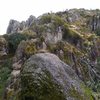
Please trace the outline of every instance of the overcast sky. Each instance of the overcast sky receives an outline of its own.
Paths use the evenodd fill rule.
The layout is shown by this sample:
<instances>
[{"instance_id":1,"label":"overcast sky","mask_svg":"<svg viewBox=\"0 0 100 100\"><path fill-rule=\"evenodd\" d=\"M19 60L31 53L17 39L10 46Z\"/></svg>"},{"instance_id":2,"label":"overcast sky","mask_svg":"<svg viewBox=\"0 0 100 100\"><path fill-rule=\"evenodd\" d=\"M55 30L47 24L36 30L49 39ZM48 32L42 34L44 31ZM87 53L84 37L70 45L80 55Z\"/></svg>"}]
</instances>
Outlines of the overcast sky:
<instances>
[{"instance_id":1,"label":"overcast sky","mask_svg":"<svg viewBox=\"0 0 100 100\"><path fill-rule=\"evenodd\" d=\"M94 9L100 9L100 0L0 0L0 34L5 34L6 32L7 27L10 19L14 19L20 21L25 20L31 15L33 15L37 17L38 16L42 14L47 12L51 12L52 10L52 12L61 11L68 9L75 8L79 8Z\"/></svg>"}]
</instances>

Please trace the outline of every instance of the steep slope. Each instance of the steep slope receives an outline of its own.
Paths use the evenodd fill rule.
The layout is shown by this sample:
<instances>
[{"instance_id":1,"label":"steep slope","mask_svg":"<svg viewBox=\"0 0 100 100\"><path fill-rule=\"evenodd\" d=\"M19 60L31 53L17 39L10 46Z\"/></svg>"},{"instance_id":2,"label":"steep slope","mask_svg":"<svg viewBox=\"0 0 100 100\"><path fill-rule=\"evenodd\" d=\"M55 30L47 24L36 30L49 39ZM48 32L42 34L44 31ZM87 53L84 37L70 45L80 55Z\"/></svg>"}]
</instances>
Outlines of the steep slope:
<instances>
[{"instance_id":1,"label":"steep slope","mask_svg":"<svg viewBox=\"0 0 100 100\"><path fill-rule=\"evenodd\" d=\"M34 56L43 53L44 56L46 52L53 53L49 55L54 54L60 58L60 62L62 61L65 65L64 70L69 66L70 70L68 69L70 73L74 71L74 73L70 78L71 80L68 80L68 83L72 80L74 81L76 79L71 77L76 76L78 80L76 81L80 81L79 86L82 84L91 89L91 90L86 89L85 91L89 92L91 94L88 94L90 99L89 100L92 100L94 97L97 100L99 100L100 86L100 67L99 69L100 63L100 38L99 34L100 22L100 10L96 10L74 9L70 9L72 10L67 10L63 12L51 13L44 14L36 18L34 16L30 16L28 20L26 21L20 22L13 20L11 20L8 27L7 32L8 33L3 36L6 40L8 45L8 50L7 54L14 54L14 57L12 63L12 71L11 76L8 81L5 90L4 97L8 100L13 100L13 94L16 97L20 95L21 87L21 82L27 87L31 85L23 83L23 80L26 79L25 82L27 82L27 78L25 77L20 80L20 77L27 73L28 69L24 74L24 70L27 66L29 68L31 67L24 65L27 63L32 67L31 63L29 62L35 61L35 60ZM78 92L81 96L81 92L73 91L77 94L75 95L72 90L70 98L74 98L71 100L88 100L84 95L81 99L75 99ZM46 70L53 67L49 64L50 60L47 56L48 61L45 58L44 62L48 64L48 68L45 64ZM32 100L33 100L35 94L30 94L30 91L25 98L31 98L30 95L32 96ZM62 75L69 76L67 71ZM55 64L54 70L58 73L58 72ZM41 62L41 55L37 62ZM34 83L34 78L31 78L33 79L28 81L31 81ZM52 62L56 62L56 61L55 57ZM59 92L60 91L55 91L55 93L58 93L57 96ZM32 74L36 73L36 69ZM65 78L65 82L67 81L67 78ZM70 86L67 83L67 85L69 88ZM42 69L42 66L38 66ZM82 90L82 87L80 87L80 90ZM62 100L66 100L63 97ZM32 60L27 60L27 59L31 59ZM43 100L41 99L36 99L39 100ZM60 64L58 61L59 65L60 67ZM33 87L36 85L32 85ZM27 91L21 90L25 92ZM74 95L74 97L71 96ZM44 80L44 75L43 78ZM91 92L92 89L92 94ZM45 96L43 99L44 100Z\"/></svg>"}]
</instances>

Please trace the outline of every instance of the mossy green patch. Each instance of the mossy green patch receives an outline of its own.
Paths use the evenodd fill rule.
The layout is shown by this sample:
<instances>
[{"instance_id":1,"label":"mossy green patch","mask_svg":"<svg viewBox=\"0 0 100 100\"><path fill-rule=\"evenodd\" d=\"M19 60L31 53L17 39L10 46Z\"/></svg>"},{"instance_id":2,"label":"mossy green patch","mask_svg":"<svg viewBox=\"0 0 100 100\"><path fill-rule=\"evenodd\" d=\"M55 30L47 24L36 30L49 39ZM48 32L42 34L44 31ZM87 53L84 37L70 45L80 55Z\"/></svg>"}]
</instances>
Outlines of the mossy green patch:
<instances>
[{"instance_id":1,"label":"mossy green patch","mask_svg":"<svg viewBox=\"0 0 100 100\"><path fill-rule=\"evenodd\" d=\"M60 86L53 82L52 77L49 73L50 72L46 72L45 70L44 74L45 72L45 77L44 77L40 74L39 73L37 77L39 78L35 79L37 78L33 76L32 73L23 74L25 73L23 73L21 78L22 86L22 95L21 93L22 99L20 100L65 100L65 95L62 93L60 88L61 88Z\"/></svg>"},{"instance_id":2,"label":"mossy green patch","mask_svg":"<svg viewBox=\"0 0 100 100\"><path fill-rule=\"evenodd\" d=\"M0 98L2 98L5 87L5 85L7 81L8 77L9 78L11 71L12 61L11 57L10 59L6 59L3 64L0 65Z\"/></svg>"},{"instance_id":3,"label":"mossy green patch","mask_svg":"<svg viewBox=\"0 0 100 100\"><path fill-rule=\"evenodd\" d=\"M93 91L88 87L83 84L81 84L81 88L84 90L85 96L86 99L84 100L94 100Z\"/></svg>"},{"instance_id":4,"label":"mossy green patch","mask_svg":"<svg viewBox=\"0 0 100 100\"><path fill-rule=\"evenodd\" d=\"M75 98L75 100L84 100L84 97L76 90L75 89L73 86L69 91L69 96Z\"/></svg>"}]
</instances>

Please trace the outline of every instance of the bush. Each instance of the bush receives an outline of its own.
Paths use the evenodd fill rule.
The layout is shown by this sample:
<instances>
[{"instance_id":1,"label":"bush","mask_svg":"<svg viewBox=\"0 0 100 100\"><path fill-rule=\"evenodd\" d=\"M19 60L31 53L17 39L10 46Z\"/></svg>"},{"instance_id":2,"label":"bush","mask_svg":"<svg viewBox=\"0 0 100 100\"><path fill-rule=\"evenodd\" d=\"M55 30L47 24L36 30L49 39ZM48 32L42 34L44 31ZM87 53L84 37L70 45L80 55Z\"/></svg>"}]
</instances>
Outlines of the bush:
<instances>
[{"instance_id":1,"label":"bush","mask_svg":"<svg viewBox=\"0 0 100 100\"><path fill-rule=\"evenodd\" d=\"M27 57L30 57L30 55L34 55L32 54L36 53L37 49L36 51L36 45L34 43L28 42L27 43L27 44L25 48L25 51L24 52Z\"/></svg>"},{"instance_id":2,"label":"bush","mask_svg":"<svg viewBox=\"0 0 100 100\"><path fill-rule=\"evenodd\" d=\"M16 50L19 44L22 40L26 40L32 38L30 35L18 33L13 33L15 34L5 35L4 34L4 38L7 40L8 44L8 49L9 53L15 53Z\"/></svg>"},{"instance_id":3,"label":"bush","mask_svg":"<svg viewBox=\"0 0 100 100\"><path fill-rule=\"evenodd\" d=\"M9 77L12 70L11 71L12 65L12 58L8 59L6 59L3 64L0 64L0 98L2 98L4 90L5 90L5 87L7 80Z\"/></svg>"},{"instance_id":4,"label":"bush","mask_svg":"<svg viewBox=\"0 0 100 100\"><path fill-rule=\"evenodd\" d=\"M49 14L45 15L43 15L40 20L40 25L43 24L41 25L45 24L49 24L48 28L49 26L50 28L50 24L52 24L52 29L56 29L55 30L60 26L63 26L65 22L64 21L62 18L57 15Z\"/></svg>"},{"instance_id":5,"label":"bush","mask_svg":"<svg viewBox=\"0 0 100 100\"><path fill-rule=\"evenodd\" d=\"M82 40L82 36L80 35L81 34L76 31L72 29L69 29L67 24L66 23L63 27L63 31L64 35L63 33L63 39L68 41L76 45L77 45L78 41L81 40Z\"/></svg>"},{"instance_id":6,"label":"bush","mask_svg":"<svg viewBox=\"0 0 100 100\"><path fill-rule=\"evenodd\" d=\"M33 30L38 34L36 35L39 35L44 32L46 31L46 26L44 25L34 25L32 26Z\"/></svg>"},{"instance_id":7,"label":"bush","mask_svg":"<svg viewBox=\"0 0 100 100\"><path fill-rule=\"evenodd\" d=\"M45 15L43 15L40 19L40 24L47 24L51 22L52 16L53 15L47 14Z\"/></svg>"},{"instance_id":8,"label":"bush","mask_svg":"<svg viewBox=\"0 0 100 100\"><path fill-rule=\"evenodd\" d=\"M51 19L53 19L53 24L57 27L64 25L64 20L60 17L56 15L57 16L55 16Z\"/></svg>"},{"instance_id":9,"label":"bush","mask_svg":"<svg viewBox=\"0 0 100 100\"><path fill-rule=\"evenodd\" d=\"M100 36L100 28L99 28L98 29L97 28L95 32L96 34L96 35Z\"/></svg>"}]
</instances>

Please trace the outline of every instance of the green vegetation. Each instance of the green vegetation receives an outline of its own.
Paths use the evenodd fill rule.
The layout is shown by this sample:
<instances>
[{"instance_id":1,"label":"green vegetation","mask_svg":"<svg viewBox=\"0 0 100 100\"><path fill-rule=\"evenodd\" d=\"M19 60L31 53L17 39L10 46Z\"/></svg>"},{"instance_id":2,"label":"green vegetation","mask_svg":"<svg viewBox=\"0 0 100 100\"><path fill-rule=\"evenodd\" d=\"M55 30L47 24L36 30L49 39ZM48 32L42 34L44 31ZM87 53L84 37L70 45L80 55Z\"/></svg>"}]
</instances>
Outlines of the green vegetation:
<instances>
[{"instance_id":1,"label":"green vegetation","mask_svg":"<svg viewBox=\"0 0 100 100\"><path fill-rule=\"evenodd\" d=\"M80 93L77 91L76 91L74 87L71 88L69 92L69 94L70 96L75 98L75 100L89 100L87 99L92 100L94 100L93 94L91 93L93 93L92 90L83 85L82 86L81 88L84 90L85 96L81 95L81 93Z\"/></svg>"},{"instance_id":2,"label":"green vegetation","mask_svg":"<svg viewBox=\"0 0 100 100\"><path fill-rule=\"evenodd\" d=\"M78 91L76 91L74 87L72 87L69 92L69 96L73 97L74 98L77 100L84 100L84 97L82 96L81 95Z\"/></svg>"},{"instance_id":3,"label":"green vegetation","mask_svg":"<svg viewBox=\"0 0 100 100\"><path fill-rule=\"evenodd\" d=\"M51 14L46 14L42 16L41 16L39 20L40 20L40 22L38 26L37 25L37 29L40 28L40 29L38 30L42 29L42 33L44 29L44 32L48 30L49 29L52 33L55 32L56 32L56 30L60 27L58 26L63 26L65 22L64 23L64 19L63 19L57 15ZM33 26L34 26L34 25L33 24ZM41 26L42 27L40 27L40 26ZM41 31L40 30L40 32L41 32Z\"/></svg>"},{"instance_id":4,"label":"green vegetation","mask_svg":"<svg viewBox=\"0 0 100 100\"><path fill-rule=\"evenodd\" d=\"M36 35L40 35L44 32L46 32L47 28L47 26L45 25L32 25L31 28L38 34Z\"/></svg>"},{"instance_id":5,"label":"green vegetation","mask_svg":"<svg viewBox=\"0 0 100 100\"><path fill-rule=\"evenodd\" d=\"M68 25L66 24L65 23L63 27L63 31L64 35L63 33L63 39L68 41L76 45L80 40L83 40L82 35L76 31L72 29L69 29Z\"/></svg>"},{"instance_id":6,"label":"green vegetation","mask_svg":"<svg viewBox=\"0 0 100 100\"><path fill-rule=\"evenodd\" d=\"M95 32L99 37L100 35L100 28L99 28L95 30Z\"/></svg>"},{"instance_id":7,"label":"green vegetation","mask_svg":"<svg viewBox=\"0 0 100 100\"><path fill-rule=\"evenodd\" d=\"M22 59L21 63L22 63L32 55L33 55L39 52L50 52L57 55L57 56L74 70L79 78L79 79L85 83L87 87L82 86L83 89L86 95L85 99L84 98L74 87L71 88L69 92L69 96L70 96L77 99L75 100L84 100L88 100L87 98L91 98L89 100L94 100L93 99L93 92L94 92L96 96L97 94L99 99L100 95L100 81L98 77L100 74L100 26L94 24L100 22L100 10L91 10L91 11L83 9L74 9L69 11L54 13L49 13L42 15L33 21L29 26L25 26L25 30L24 28L21 33L5 34L3 37L5 38L0 37L0 54L1 52L0 61L0 99L1 97L7 80L10 76L12 63L13 62L11 57L7 57L7 60L5 56L2 57L3 51L7 53L8 55L11 54L16 57L17 60ZM37 83L36 84L32 76L33 75L27 75L30 73L22 75L21 78L22 83L22 87L21 96L22 94L21 100L35 99L36 100L65 100L65 96L59 91L59 87L56 83L54 84L51 76L47 73L46 72L47 76L46 78L42 78L42 77L39 73L41 80L37 80L37 82L42 85L39 87ZM57 38L59 42L50 44L48 40L53 42L53 38L51 35L53 35L56 42ZM15 91L12 90L8 92L8 98L10 98L10 95L13 95ZM16 50L20 49L18 53L19 53L19 55L14 55L16 51ZM62 40L58 39L58 38L62 37ZM15 100L17 100L17 97L14 97ZM19 47L18 46L21 42L22 43ZM61 37L58 33L61 33ZM20 54L22 56L20 58L19 56ZM50 39L49 36L49 32L50 33ZM23 40L26 40L22 42L21 41ZM34 86L32 85L35 84ZM58 95L53 95L56 94Z\"/></svg>"},{"instance_id":8,"label":"green vegetation","mask_svg":"<svg viewBox=\"0 0 100 100\"><path fill-rule=\"evenodd\" d=\"M34 54L36 53L37 49L36 50L36 45L34 43L28 42L27 43L27 44L25 48L24 53L27 57L29 57Z\"/></svg>"},{"instance_id":9,"label":"green vegetation","mask_svg":"<svg viewBox=\"0 0 100 100\"><path fill-rule=\"evenodd\" d=\"M53 82L52 77L49 73L50 72L45 72L47 71L43 72L47 74L44 75L47 77L44 77L40 74L38 74L38 77L40 77L39 79L35 79L37 78L33 76L33 78L31 72L30 74L22 73L21 78L22 84L21 99L22 100L65 100L65 97L61 91L58 90L60 90L60 86L59 86L55 83ZM36 80L38 81L35 81Z\"/></svg>"},{"instance_id":10,"label":"green vegetation","mask_svg":"<svg viewBox=\"0 0 100 100\"><path fill-rule=\"evenodd\" d=\"M53 17L49 14L44 14L46 15L41 16L40 20L40 24L47 24L51 22L52 18Z\"/></svg>"},{"instance_id":11,"label":"green vegetation","mask_svg":"<svg viewBox=\"0 0 100 100\"><path fill-rule=\"evenodd\" d=\"M3 62L5 63L0 64L0 98L2 98L4 90L5 90L5 87L7 80L9 77L12 70L11 71L12 63L12 58L8 58L10 59L7 59Z\"/></svg>"},{"instance_id":12,"label":"green vegetation","mask_svg":"<svg viewBox=\"0 0 100 100\"><path fill-rule=\"evenodd\" d=\"M8 43L9 51L9 53L15 53L16 50L20 42L23 40L31 39L33 37L31 36L26 34L16 33L14 34L8 35L4 35L4 37Z\"/></svg>"},{"instance_id":13,"label":"green vegetation","mask_svg":"<svg viewBox=\"0 0 100 100\"><path fill-rule=\"evenodd\" d=\"M58 15L52 14L45 14L41 16L40 19L40 24L47 24L53 22L54 25L59 26L64 24L64 20L60 17Z\"/></svg>"},{"instance_id":14,"label":"green vegetation","mask_svg":"<svg viewBox=\"0 0 100 100\"><path fill-rule=\"evenodd\" d=\"M56 15L54 17L53 15L52 21L53 19L53 23L56 28L60 26L63 26L65 22L64 19L63 19L60 17Z\"/></svg>"},{"instance_id":15,"label":"green vegetation","mask_svg":"<svg viewBox=\"0 0 100 100\"><path fill-rule=\"evenodd\" d=\"M82 85L83 88L87 98L91 98L88 100L94 100L93 92L90 88L85 86L86 85Z\"/></svg>"},{"instance_id":16,"label":"green vegetation","mask_svg":"<svg viewBox=\"0 0 100 100\"><path fill-rule=\"evenodd\" d=\"M61 60L62 60L69 65L71 65L73 62L74 64L72 56L75 56L75 58L79 58L83 56L84 56L84 54L76 48L74 48L76 47L71 44L67 42L63 41L59 42L58 43L53 45L54 44L50 45L49 43L48 48L49 52L53 53L59 56ZM60 49L62 52L62 54L60 54Z\"/></svg>"}]
</instances>

